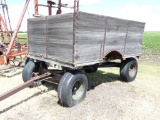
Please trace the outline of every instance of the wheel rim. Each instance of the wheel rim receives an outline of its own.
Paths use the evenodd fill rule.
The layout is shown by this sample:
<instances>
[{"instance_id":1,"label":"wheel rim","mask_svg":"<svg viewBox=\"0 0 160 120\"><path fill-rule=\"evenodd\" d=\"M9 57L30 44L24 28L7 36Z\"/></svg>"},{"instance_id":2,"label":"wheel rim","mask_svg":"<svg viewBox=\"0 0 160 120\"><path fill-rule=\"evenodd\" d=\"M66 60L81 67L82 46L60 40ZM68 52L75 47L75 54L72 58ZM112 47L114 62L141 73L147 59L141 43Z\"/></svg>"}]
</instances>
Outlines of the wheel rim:
<instances>
[{"instance_id":1,"label":"wheel rim","mask_svg":"<svg viewBox=\"0 0 160 120\"><path fill-rule=\"evenodd\" d=\"M78 80L78 82L77 80L73 86L72 91L72 96L73 100L78 100L83 96L85 87L84 86L84 82L82 80Z\"/></svg>"},{"instance_id":2,"label":"wheel rim","mask_svg":"<svg viewBox=\"0 0 160 120\"><path fill-rule=\"evenodd\" d=\"M136 73L136 67L137 67L135 63L134 63L130 65L129 72L130 77L134 77Z\"/></svg>"}]
</instances>

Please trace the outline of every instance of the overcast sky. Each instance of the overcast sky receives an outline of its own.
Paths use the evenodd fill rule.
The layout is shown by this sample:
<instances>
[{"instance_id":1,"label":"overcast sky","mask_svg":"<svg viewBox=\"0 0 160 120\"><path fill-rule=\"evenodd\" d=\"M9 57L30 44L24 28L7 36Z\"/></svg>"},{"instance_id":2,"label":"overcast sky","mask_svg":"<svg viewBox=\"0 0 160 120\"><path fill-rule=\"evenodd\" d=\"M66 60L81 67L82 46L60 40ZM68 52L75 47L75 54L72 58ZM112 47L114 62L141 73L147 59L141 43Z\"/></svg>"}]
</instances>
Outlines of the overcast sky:
<instances>
[{"instance_id":1,"label":"overcast sky","mask_svg":"<svg viewBox=\"0 0 160 120\"><path fill-rule=\"evenodd\" d=\"M88 12L93 13L105 15L115 17L133 20L144 22L146 22L145 32L146 31L160 31L160 0L80 0L80 11ZM9 11L9 13L11 20L12 27L14 30L16 26L23 7L25 3L26 0L6 0L8 5ZM27 11L21 27L21 30L26 31L27 29L27 18L31 18L33 14L34 10L33 12L34 5L33 7L34 1L35 0L30 0L30 4ZM62 0L62 3L66 4L66 3L70 5L68 6L72 6L74 0ZM46 15L47 9L42 7L41 6L40 13ZM64 13L74 11L71 9L63 9L62 12ZM39 3L43 3L45 4L47 0L39 0ZM54 8L53 13L56 13L56 11ZM57 0L53 2L57 2L59 0ZM2 9L0 12L2 13Z\"/></svg>"}]
</instances>

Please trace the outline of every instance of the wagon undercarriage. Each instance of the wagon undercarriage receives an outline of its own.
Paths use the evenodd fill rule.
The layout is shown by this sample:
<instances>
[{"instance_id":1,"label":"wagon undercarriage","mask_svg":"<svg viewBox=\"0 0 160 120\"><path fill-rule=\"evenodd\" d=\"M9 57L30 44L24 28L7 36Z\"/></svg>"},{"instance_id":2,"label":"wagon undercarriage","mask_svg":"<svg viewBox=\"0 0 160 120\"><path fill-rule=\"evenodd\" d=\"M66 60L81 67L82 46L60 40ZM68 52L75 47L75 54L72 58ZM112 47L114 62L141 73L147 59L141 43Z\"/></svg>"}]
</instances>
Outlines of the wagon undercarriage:
<instances>
[{"instance_id":1,"label":"wagon undercarriage","mask_svg":"<svg viewBox=\"0 0 160 120\"><path fill-rule=\"evenodd\" d=\"M122 80L128 82L129 82L135 79L137 72L137 64L136 59L132 58L133 59L128 59L124 62L120 63L113 62L109 62L101 64L97 64L89 66L85 66L81 69L75 70L69 68L63 67L62 66L62 70L56 69L48 69L48 66L43 62L39 61L35 62L31 60L28 61L25 66L23 71L22 75L24 82L25 83L1 95L0 96L0 101L1 101L18 92L21 90L26 88L27 87L33 87L37 86L42 85L42 81L46 81L47 78L51 78L55 79L59 81L58 90L58 94L60 102L63 106L71 107L79 103L85 98L87 90L88 90L88 80L84 72L88 73L92 73L97 71L98 68L103 67L120 67L120 75Z\"/></svg>"}]
</instances>

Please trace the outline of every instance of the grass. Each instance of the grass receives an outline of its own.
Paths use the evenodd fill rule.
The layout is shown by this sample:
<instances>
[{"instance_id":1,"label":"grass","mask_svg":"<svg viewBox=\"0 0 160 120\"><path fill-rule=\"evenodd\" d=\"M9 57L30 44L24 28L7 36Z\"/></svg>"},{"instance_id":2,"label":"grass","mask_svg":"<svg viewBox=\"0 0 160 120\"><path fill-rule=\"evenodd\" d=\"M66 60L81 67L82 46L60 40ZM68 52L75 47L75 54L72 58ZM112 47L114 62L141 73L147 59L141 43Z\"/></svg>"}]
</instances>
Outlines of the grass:
<instances>
[{"instance_id":1,"label":"grass","mask_svg":"<svg viewBox=\"0 0 160 120\"><path fill-rule=\"evenodd\" d=\"M148 31L144 32L143 40L143 44L142 48L144 53L148 53L146 52L151 51L151 53L156 55L159 54L160 54L160 31Z\"/></svg>"},{"instance_id":2,"label":"grass","mask_svg":"<svg viewBox=\"0 0 160 120\"><path fill-rule=\"evenodd\" d=\"M27 43L27 41L23 39L20 39L16 38L16 41L22 43ZM18 33L18 36L21 37L27 37L27 33ZM8 42L7 36L5 36L5 41Z\"/></svg>"},{"instance_id":3,"label":"grass","mask_svg":"<svg viewBox=\"0 0 160 120\"><path fill-rule=\"evenodd\" d=\"M160 70L160 63L149 63L151 62L145 63L139 62L138 77L137 75L138 79L142 80L146 80L159 81L160 79L159 80L160 74L159 76Z\"/></svg>"},{"instance_id":4,"label":"grass","mask_svg":"<svg viewBox=\"0 0 160 120\"><path fill-rule=\"evenodd\" d=\"M90 80L91 84L98 85L102 83L120 81L119 70L119 68L115 68L111 67L112 68L99 68L97 72L89 74L87 74L88 79ZM139 62L139 67L138 72L137 79L141 80L145 81L143 80L148 80L159 81L160 65L160 63L149 63L151 65L148 65L148 63L146 63Z\"/></svg>"},{"instance_id":5,"label":"grass","mask_svg":"<svg viewBox=\"0 0 160 120\"><path fill-rule=\"evenodd\" d=\"M27 33L19 33L18 36L21 37L27 38ZM21 43L27 43L27 40L21 39L15 39Z\"/></svg>"}]
</instances>

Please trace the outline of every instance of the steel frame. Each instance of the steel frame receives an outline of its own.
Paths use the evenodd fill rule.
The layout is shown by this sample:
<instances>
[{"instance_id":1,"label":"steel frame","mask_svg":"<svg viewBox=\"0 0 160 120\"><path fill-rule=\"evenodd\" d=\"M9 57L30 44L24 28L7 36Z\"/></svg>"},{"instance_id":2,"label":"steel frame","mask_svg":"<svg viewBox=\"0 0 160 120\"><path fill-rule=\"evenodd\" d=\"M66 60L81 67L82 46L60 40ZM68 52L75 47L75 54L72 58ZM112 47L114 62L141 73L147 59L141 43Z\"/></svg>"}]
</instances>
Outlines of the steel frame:
<instances>
[{"instance_id":1,"label":"steel frame","mask_svg":"<svg viewBox=\"0 0 160 120\"><path fill-rule=\"evenodd\" d=\"M62 76L65 72L70 71L70 69L65 68L62 70L49 70L41 68L40 67L39 72L41 75L34 77L30 80L20 85L15 88L14 88L11 90L1 95L0 96L0 101L1 101L20 91L24 89L29 86L31 86L34 82L39 81L48 81L42 78L51 77L57 80L60 80ZM83 69L87 69L94 66L97 67L120 67L121 63L109 62L108 63L100 64L102 65L96 64L92 66L88 66L81 68Z\"/></svg>"}]
</instances>

